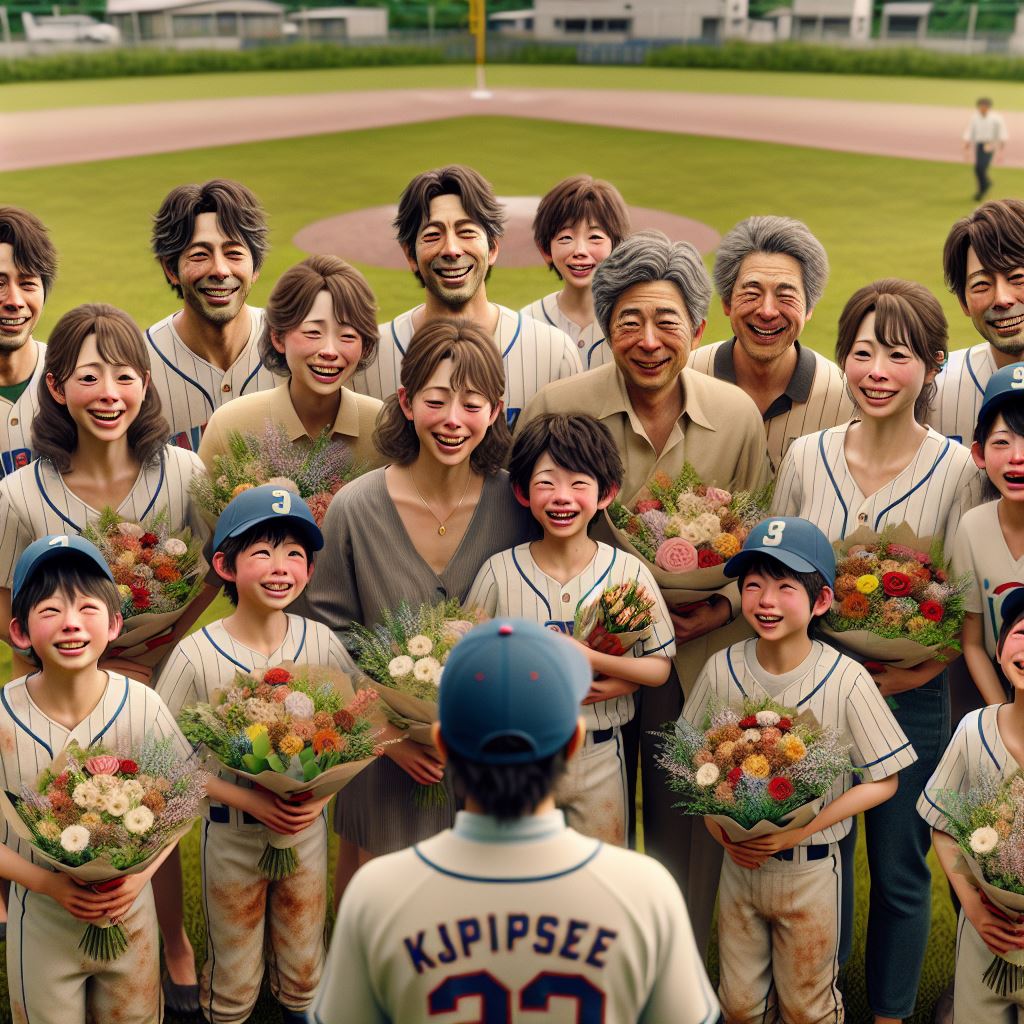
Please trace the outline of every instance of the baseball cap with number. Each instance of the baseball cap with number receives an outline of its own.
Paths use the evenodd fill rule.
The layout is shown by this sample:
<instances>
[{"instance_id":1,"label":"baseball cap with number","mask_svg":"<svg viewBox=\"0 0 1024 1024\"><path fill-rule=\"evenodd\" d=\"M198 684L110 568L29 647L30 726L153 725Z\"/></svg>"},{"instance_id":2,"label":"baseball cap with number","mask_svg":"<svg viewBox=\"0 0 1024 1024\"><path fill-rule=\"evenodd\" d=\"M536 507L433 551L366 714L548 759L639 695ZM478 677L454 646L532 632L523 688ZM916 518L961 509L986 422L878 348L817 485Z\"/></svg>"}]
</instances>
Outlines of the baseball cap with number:
<instances>
[{"instance_id":1,"label":"baseball cap with number","mask_svg":"<svg viewBox=\"0 0 1024 1024\"><path fill-rule=\"evenodd\" d=\"M534 622L517 618L498 618L472 629L452 650L442 671L439 693L439 722L444 743L455 753L476 763L497 764L529 763L554 755L571 740L581 713L581 703L591 687L592 673L586 657L565 639ZM511 737L522 741L523 750L497 751L492 748L493 741Z\"/></svg>"},{"instance_id":2,"label":"baseball cap with number","mask_svg":"<svg viewBox=\"0 0 1024 1024\"><path fill-rule=\"evenodd\" d=\"M94 568L114 582L111 570L97 548L89 541L78 535L47 535L33 542L23 552L16 563L12 585L12 600L16 598L27 580L46 563L55 558L81 561L85 560Z\"/></svg>"},{"instance_id":3,"label":"baseball cap with number","mask_svg":"<svg viewBox=\"0 0 1024 1024\"><path fill-rule=\"evenodd\" d=\"M249 488L232 499L222 512L217 522L212 551L217 552L228 538L236 537L258 524L271 521L286 524L306 538L310 551L318 551L324 547L324 538L304 500L297 494L284 488L270 484Z\"/></svg>"},{"instance_id":4,"label":"baseball cap with number","mask_svg":"<svg viewBox=\"0 0 1024 1024\"><path fill-rule=\"evenodd\" d=\"M1007 401L1024 399L1024 362L1017 362L1001 368L991 376L984 392L983 401L978 414L978 427L981 428L997 415L1000 409ZM965 439L965 443L969 445L971 439Z\"/></svg>"},{"instance_id":5,"label":"baseball cap with number","mask_svg":"<svg viewBox=\"0 0 1024 1024\"><path fill-rule=\"evenodd\" d=\"M740 575L746 565L760 557L767 556L773 558L794 571L802 573L818 572L823 576L830 587L834 586L836 567L835 556L832 546L823 532L809 521L796 517L776 517L765 520L752 529L739 553L728 560L724 570L726 575L732 577Z\"/></svg>"}]
</instances>

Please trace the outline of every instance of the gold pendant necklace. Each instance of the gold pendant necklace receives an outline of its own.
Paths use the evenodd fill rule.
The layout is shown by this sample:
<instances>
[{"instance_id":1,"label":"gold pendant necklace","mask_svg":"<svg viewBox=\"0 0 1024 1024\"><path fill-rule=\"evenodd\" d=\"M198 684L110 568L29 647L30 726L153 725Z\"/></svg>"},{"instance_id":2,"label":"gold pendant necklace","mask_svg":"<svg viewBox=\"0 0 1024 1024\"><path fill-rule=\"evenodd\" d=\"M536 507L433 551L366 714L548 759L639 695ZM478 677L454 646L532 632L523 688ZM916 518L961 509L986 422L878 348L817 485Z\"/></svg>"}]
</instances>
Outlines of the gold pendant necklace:
<instances>
[{"instance_id":1,"label":"gold pendant necklace","mask_svg":"<svg viewBox=\"0 0 1024 1024\"><path fill-rule=\"evenodd\" d=\"M462 495L455 507L452 510L443 520L435 513L421 493L416 483L413 473L410 470L410 479L413 484L414 489L420 501L438 524L438 536L444 537L447 531L446 524L455 514L461 507L468 493L469 486L472 479L472 472L468 477L467 482Z\"/></svg>"}]
</instances>

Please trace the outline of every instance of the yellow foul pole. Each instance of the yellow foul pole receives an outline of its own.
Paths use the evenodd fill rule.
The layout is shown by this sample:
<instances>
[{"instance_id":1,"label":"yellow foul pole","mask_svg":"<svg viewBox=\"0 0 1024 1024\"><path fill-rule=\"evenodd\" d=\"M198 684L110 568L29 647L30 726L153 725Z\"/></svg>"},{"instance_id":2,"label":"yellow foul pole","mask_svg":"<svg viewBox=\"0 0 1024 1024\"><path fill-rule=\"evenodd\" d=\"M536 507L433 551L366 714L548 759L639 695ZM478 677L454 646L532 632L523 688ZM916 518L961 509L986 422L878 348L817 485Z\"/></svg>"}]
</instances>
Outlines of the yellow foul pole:
<instances>
[{"instance_id":1,"label":"yellow foul pole","mask_svg":"<svg viewBox=\"0 0 1024 1024\"><path fill-rule=\"evenodd\" d=\"M476 88L473 95L481 98L487 98L491 94L487 91L486 84L485 66L486 58L486 0L469 0L469 28L471 35L475 36L475 54Z\"/></svg>"}]
</instances>

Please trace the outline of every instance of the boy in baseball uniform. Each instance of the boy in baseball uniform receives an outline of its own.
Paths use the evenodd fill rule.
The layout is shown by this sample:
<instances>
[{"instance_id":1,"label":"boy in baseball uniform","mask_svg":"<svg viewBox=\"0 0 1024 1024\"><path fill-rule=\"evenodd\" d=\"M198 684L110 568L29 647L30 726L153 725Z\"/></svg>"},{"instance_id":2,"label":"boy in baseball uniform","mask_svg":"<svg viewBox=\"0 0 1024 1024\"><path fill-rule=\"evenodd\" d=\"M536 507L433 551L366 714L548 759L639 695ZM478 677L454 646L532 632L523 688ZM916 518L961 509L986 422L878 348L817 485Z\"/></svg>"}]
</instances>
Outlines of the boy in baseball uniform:
<instances>
[{"instance_id":1,"label":"boy in baseball uniform","mask_svg":"<svg viewBox=\"0 0 1024 1024\"><path fill-rule=\"evenodd\" d=\"M215 410L235 397L276 387L275 375L261 364L258 341L263 329L263 310L245 304L251 287L256 282L268 248L265 215L255 195L245 185L226 179L215 179L204 183L179 186L168 193L154 219L151 247L169 285L184 302L181 309L151 326L146 333L152 363L151 378L172 428L170 441L196 452L207 421Z\"/></svg>"},{"instance_id":2,"label":"boy in baseball uniform","mask_svg":"<svg viewBox=\"0 0 1024 1024\"><path fill-rule=\"evenodd\" d=\"M235 785L226 806L211 803L202 829L201 858L204 909L207 920L207 956L200 979L200 1006L210 1024L246 1021L258 998L265 966L269 966L271 989L287 1022L303 1021L323 968L326 909L327 833L322 811L329 798L291 804L262 791ZM238 672L249 673L287 661L356 671L341 643L325 625L285 611L302 594L312 570L312 555L323 547L323 537L304 501L290 491L268 484L244 491L228 504L218 521L213 544L213 567L225 581L225 591L235 612L183 639L171 654L157 681L157 691L176 715L186 706L210 701L214 691L231 687ZM296 848L300 866L293 876L271 882L256 870L267 837L266 828L285 834L302 833Z\"/></svg>"},{"instance_id":3,"label":"boy in baseball uniform","mask_svg":"<svg viewBox=\"0 0 1024 1024\"><path fill-rule=\"evenodd\" d=\"M357 872L342 901L324 979L311 1018L321 1024L477 1020L500 1024L550 1018L623 1024L711 1024L719 1009L694 943L682 897L667 871L651 859L583 836L567 826L551 792L565 765L579 751L585 731L579 704L592 687L592 670L581 652L533 621L499 618L474 629L454 649L445 667L434 737L466 799L453 827L410 849L373 860Z\"/></svg>"},{"instance_id":4,"label":"boy in baseball uniform","mask_svg":"<svg viewBox=\"0 0 1024 1024\"><path fill-rule=\"evenodd\" d=\"M590 416L548 414L531 421L518 436L513 447L509 474L518 500L530 509L544 533L542 538L493 555L481 568L466 599L467 607L478 607L492 617L512 615L531 619L560 634L583 651L596 678L582 704L586 730L583 749L554 787L554 797L570 825L581 833L619 845L626 843L627 775L620 728L635 715L633 693L641 686L661 686L668 679L675 642L668 610L648 569L636 556L588 538L589 522L616 497L622 476L621 460L609 430ZM653 602L651 631L622 657L593 650L572 639L576 615L598 600L607 588L632 581L642 585Z\"/></svg>"},{"instance_id":5,"label":"boy in baseball uniform","mask_svg":"<svg viewBox=\"0 0 1024 1024\"><path fill-rule=\"evenodd\" d=\"M776 1019L842 1022L845 1015L837 986L842 870L837 842L850 830L850 818L889 799L897 791L897 773L917 757L869 674L857 663L809 635L809 627L831 607L835 570L834 551L823 533L811 523L791 516L763 521L751 531L742 550L726 564L726 573L739 579L742 613L757 635L715 654L705 666L683 711L684 719L702 728L710 700L735 703L745 698L770 698L783 707L813 714L821 726L832 728L851 741L850 757L861 776L857 786L849 772L836 781L820 812L809 824L739 843L731 843L719 827L708 820L708 830L725 849L719 888L720 1001L730 1024Z\"/></svg>"},{"instance_id":6,"label":"boy in baseball uniform","mask_svg":"<svg viewBox=\"0 0 1024 1024\"><path fill-rule=\"evenodd\" d=\"M57 266L57 255L44 225L31 212L11 206L0 206L0 476L8 475L33 460L30 438L32 420L38 407L37 398L39 383L43 376L43 344L32 337L54 282Z\"/></svg>"},{"instance_id":7,"label":"boy in baseball uniform","mask_svg":"<svg viewBox=\"0 0 1024 1024\"><path fill-rule=\"evenodd\" d=\"M523 315L548 324L564 332L576 343L585 369L591 369L611 361L611 352L603 331L597 321L591 287L594 271L618 243L630 233L629 214L622 196L611 183L581 173L562 180L541 199L533 223L534 241L545 262L562 283L562 288L521 309Z\"/></svg>"},{"instance_id":8,"label":"boy in baseball uniform","mask_svg":"<svg viewBox=\"0 0 1024 1024\"><path fill-rule=\"evenodd\" d=\"M563 331L488 300L486 281L498 255L500 237L504 231L505 214L490 185L476 170L460 164L418 174L407 186L400 199L394 225L410 268L425 289L425 302L381 326L376 362L354 374L349 386L355 391L384 401L399 388L401 363L413 334L426 322L440 318L465 317L489 333L502 355L506 380L504 407L511 428L528 401L549 382L579 373L583 365L576 345Z\"/></svg>"},{"instance_id":9,"label":"boy in baseball uniform","mask_svg":"<svg viewBox=\"0 0 1024 1024\"><path fill-rule=\"evenodd\" d=\"M75 535L48 535L31 544L19 559L14 576L11 633L39 669L7 684L0 695L0 787L14 793L34 784L39 774L73 741L84 748L101 741L114 750L129 750L150 736L174 737L181 759L192 753L164 702L142 682L99 669L97 663L121 628L120 598L106 563L92 544ZM145 870L125 877L115 889L100 894L37 862L32 845L18 837L5 822L0 850L0 875L11 881L7 974L13 1020L22 1024L83 1024L87 1021L122 1021L128 1024L152 1024L162 1017L157 923L150 880L173 847ZM122 924L130 942L127 951L115 960L91 960L78 948L86 924L106 916Z\"/></svg>"},{"instance_id":10,"label":"boy in baseball uniform","mask_svg":"<svg viewBox=\"0 0 1024 1024\"><path fill-rule=\"evenodd\" d=\"M1024 589L1016 587L1002 603L1000 629L997 646L999 664L1013 691L1009 704L1001 701L971 712L962 719L917 804L918 813L931 825L934 850L960 903L957 936L953 1020L962 1024L976 1021L988 1024L1014 1024L1019 1021L1024 1003L1024 990L999 996L982 979L994 955L1024 948L1024 941L1019 920L1012 920L993 908L966 875L956 870L958 846L947 830L941 792L946 791L965 793L991 779L1001 780L1018 772L1024 755Z\"/></svg>"}]
</instances>

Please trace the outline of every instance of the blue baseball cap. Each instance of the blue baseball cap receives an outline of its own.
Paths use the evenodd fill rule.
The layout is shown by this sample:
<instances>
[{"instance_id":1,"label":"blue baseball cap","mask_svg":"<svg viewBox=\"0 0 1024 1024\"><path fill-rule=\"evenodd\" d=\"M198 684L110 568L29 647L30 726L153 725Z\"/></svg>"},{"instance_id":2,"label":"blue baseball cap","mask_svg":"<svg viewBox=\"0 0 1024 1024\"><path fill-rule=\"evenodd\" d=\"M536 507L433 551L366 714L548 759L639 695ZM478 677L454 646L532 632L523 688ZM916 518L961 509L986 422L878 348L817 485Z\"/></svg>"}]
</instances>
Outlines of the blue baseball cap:
<instances>
[{"instance_id":1,"label":"blue baseball cap","mask_svg":"<svg viewBox=\"0 0 1024 1024\"><path fill-rule=\"evenodd\" d=\"M439 722L444 743L455 753L474 762L497 765L534 762L558 753L572 738L581 712L581 703L590 688L593 676L587 658L575 647L537 623L517 618L498 618L474 628L452 649L442 673L439 691ZM488 751L488 743L507 736L524 740L527 749L511 752Z\"/></svg>"},{"instance_id":2,"label":"blue baseball cap","mask_svg":"<svg viewBox=\"0 0 1024 1024\"><path fill-rule=\"evenodd\" d=\"M47 562L55 558L69 559L76 561L84 559L114 583L111 570L95 545L79 535L54 535L43 536L26 547L16 563L12 586L12 600L17 598L19 592L27 580Z\"/></svg>"},{"instance_id":3,"label":"blue baseball cap","mask_svg":"<svg viewBox=\"0 0 1024 1024\"><path fill-rule=\"evenodd\" d=\"M802 573L819 572L831 588L835 585L836 561L832 546L823 532L811 522L798 517L775 517L762 522L752 529L739 553L728 560L724 569L726 576L737 577L747 564L759 557L766 556L773 558L794 571Z\"/></svg>"},{"instance_id":4,"label":"blue baseball cap","mask_svg":"<svg viewBox=\"0 0 1024 1024\"><path fill-rule=\"evenodd\" d=\"M1007 623L1012 622L1024 611L1024 586L1018 586L1011 590L1007 596L1003 601L1000 608L1000 618L1001 616L1000 628L1004 627Z\"/></svg>"},{"instance_id":5,"label":"blue baseball cap","mask_svg":"<svg viewBox=\"0 0 1024 1024\"><path fill-rule=\"evenodd\" d=\"M304 500L296 493L271 483L246 490L231 500L218 518L213 543L213 552L218 551L227 539L240 535L252 527L265 522L274 522L286 524L304 537L311 551L318 551L324 547L324 538Z\"/></svg>"},{"instance_id":6,"label":"blue baseball cap","mask_svg":"<svg viewBox=\"0 0 1024 1024\"><path fill-rule=\"evenodd\" d=\"M991 376L984 392L983 401L978 414L978 425L980 426L996 416L1003 404L1015 398L1024 399L1024 362L1017 362L1001 368ZM969 444L969 439L964 442Z\"/></svg>"}]
</instances>

